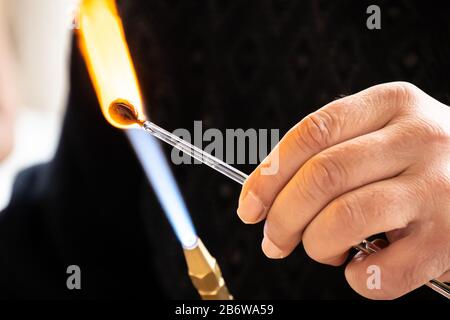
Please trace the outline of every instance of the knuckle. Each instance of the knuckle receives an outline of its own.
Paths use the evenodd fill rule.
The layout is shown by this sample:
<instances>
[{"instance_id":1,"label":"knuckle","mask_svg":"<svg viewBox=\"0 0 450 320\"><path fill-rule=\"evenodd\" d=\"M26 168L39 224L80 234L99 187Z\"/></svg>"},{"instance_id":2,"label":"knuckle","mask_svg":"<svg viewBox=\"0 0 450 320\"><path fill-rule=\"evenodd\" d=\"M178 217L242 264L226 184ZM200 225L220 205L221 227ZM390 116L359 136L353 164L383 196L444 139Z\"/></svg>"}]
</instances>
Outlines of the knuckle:
<instances>
[{"instance_id":1,"label":"knuckle","mask_svg":"<svg viewBox=\"0 0 450 320\"><path fill-rule=\"evenodd\" d=\"M420 146L423 150L424 154L433 155L441 155L443 149L450 150L450 133L439 124L432 120L414 115L409 115L403 122L398 124L398 129L399 129L397 137L392 141L400 146L404 145L408 146L412 145L417 147Z\"/></svg>"},{"instance_id":2,"label":"knuckle","mask_svg":"<svg viewBox=\"0 0 450 320\"><path fill-rule=\"evenodd\" d=\"M336 220L336 225L338 225L340 229L343 227L347 234L349 231L352 235L362 239L364 237L363 233L366 228L367 220L365 216L360 202L357 196L353 195L344 197L335 200L333 211L334 210L336 214L334 216Z\"/></svg>"},{"instance_id":3,"label":"knuckle","mask_svg":"<svg viewBox=\"0 0 450 320\"><path fill-rule=\"evenodd\" d=\"M398 92L399 94L408 95L412 94L416 94L419 89L418 87L411 83L406 81L395 81L397 82L392 82L392 86L393 90Z\"/></svg>"},{"instance_id":4,"label":"knuckle","mask_svg":"<svg viewBox=\"0 0 450 320\"><path fill-rule=\"evenodd\" d=\"M297 194L296 194L298 199L307 199L314 202L319 201L320 201L320 195L318 195L316 191L313 190L311 181L310 174L304 170L300 170L299 176L295 177L291 180L294 184L294 190L295 190Z\"/></svg>"},{"instance_id":5,"label":"knuckle","mask_svg":"<svg viewBox=\"0 0 450 320\"><path fill-rule=\"evenodd\" d=\"M311 186L313 189L318 191L323 194L329 194L341 189L344 184L346 180L347 174L343 166L337 157L329 155L322 154L317 156L313 158L310 164L308 172L305 177L307 186Z\"/></svg>"},{"instance_id":6,"label":"knuckle","mask_svg":"<svg viewBox=\"0 0 450 320\"><path fill-rule=\"evenodd\" d=\"M297 143L304 148L305 146L312 150L321 150L329 146L332 139L332 136L336 130L336 122L334 117L327 112L323 110L318 111L313 113L304 118L301 123L297 128L295 136Z\"/></svg>"},{"instance_id":7,"label":"knuckle","mask_svg":"<svg viewBox=\"0 0 450 320\"><path fill-rule=\"evenodd\" d=\"M415 119L415 123L414 127L416 135L419 135L425 143L429 145L434 146L438 145L439 149L443 146L450 145L450 134L441 126L433 121L429 121L425 119L418 118Z\"/></svg>"},{"instance_id":8,"label":"knuckle","mask_svg":"<svg viewBox=\"0 0 450 320\"><path fill-rule=\"evenodd\" d=\"M393 82L381 85L382 94L384 98L388 101L392 102L395 107L411 107L416 105L416 103L413 103L416 99L420 91L421 90L412 83L401 81Z\"/></svg>"},{"instance_id":9,"label":"knuckle","mask_svg":"<svg viewBox=\"0 0 450 320\"><path fill-rule=\"evenodd\" d=\"M396 101L405 101L405 99L408 99L415 96L418 92L419 89L413 84L408 82L402 81L397 81L399 82L394 82L390 83L385 86L385 92L388 96L392 96L393 100Z\"/></svg>"}]
</instances>

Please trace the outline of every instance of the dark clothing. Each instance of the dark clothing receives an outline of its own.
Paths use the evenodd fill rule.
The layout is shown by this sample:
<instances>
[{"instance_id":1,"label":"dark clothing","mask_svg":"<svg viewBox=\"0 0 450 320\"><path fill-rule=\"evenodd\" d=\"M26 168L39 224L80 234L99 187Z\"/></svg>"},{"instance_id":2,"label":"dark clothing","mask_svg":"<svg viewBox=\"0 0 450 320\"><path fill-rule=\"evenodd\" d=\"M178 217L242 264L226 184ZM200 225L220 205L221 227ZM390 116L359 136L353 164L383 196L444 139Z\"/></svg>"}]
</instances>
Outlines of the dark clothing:
<instances>
[{"instance_id":1,"label":"dark clothing","mask_svg":"<svg viewBox=\"0 0 450 320\"><path fill-rule=\"evenodd\" d=\"M194 120L203 120L204 128L279 128L283 134L304 116L340 95L353 93L378 83L397 80L410 81L444 103L450 103L450 37L448 21L450 3L401 1L378 1L382 14L382 29L371 31L366 28L366 8L375 1L306 1L272 0L198 1L152 0L148 1L118 1L126 33L150 116L154 122L169 130L180 128L192 129ZM124 135L104 121L83 62L75 44L72 55L70 98L58 150L52 162L26 170L16 180L12 201L0 216L0 296L22 298L96 298L119 297L197 298L187 275L181 249ZM272 261L264 257L260 249L262 224L251 226L242 224L235 214L240 186L206 167L197 165L179 165L173 169L199 234L221 266L230 290L236 298L353 298L360 298L346 283L342 269L321 265L308 258L301 247L283 261ZM74 263L82 269L82 291L66 289L66 268ZM437 297L429 288L422 288L406 297ZM249 173L253 166L239 166Z\"/></svg>"}]
</instances>

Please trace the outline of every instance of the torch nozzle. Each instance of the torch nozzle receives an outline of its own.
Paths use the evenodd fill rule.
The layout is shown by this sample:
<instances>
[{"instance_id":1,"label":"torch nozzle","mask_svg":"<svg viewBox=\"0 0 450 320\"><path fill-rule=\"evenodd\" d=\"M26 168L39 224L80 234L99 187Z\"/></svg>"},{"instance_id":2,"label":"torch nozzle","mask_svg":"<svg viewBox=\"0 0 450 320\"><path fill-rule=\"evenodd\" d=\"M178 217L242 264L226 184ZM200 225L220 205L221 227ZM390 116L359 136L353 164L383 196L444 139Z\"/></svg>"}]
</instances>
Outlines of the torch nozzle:
<instances>
[{"instance_id":1,"label":"torch nozzle","mask_svg":"<svg viewBox=\"0 0 450 320\"><path fill-rule=\"evenodd\" d=\"M202 299L207 300L232 300L233 298L230 294L227 288L217 261L208 251L200 239L199 238L195 247L191 248L185 248L184 253L187 264L189 275L194 285Z\"/></svg>"}]
</instances>

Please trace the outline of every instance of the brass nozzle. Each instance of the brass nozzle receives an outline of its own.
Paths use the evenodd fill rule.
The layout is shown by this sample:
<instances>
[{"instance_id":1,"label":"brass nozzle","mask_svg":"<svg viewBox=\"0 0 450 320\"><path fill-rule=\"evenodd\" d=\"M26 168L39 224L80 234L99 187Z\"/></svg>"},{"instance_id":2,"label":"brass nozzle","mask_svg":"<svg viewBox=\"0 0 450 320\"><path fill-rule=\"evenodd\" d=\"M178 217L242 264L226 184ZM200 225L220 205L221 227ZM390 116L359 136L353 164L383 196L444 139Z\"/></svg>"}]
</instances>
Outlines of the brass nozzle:
<instances>
[{"instance_id":1,"label":"brass nozzle","mask_svg":"<svg viewBox=\"0 0 450 320\"><path fill-rule=\"evenodd\" d=\"M220 269L216 259L212 257L200 239L198 240L197 246L191 249L184 249L184 253L188 268L189 275L194 285L203 300L232 300L233 298L228 291Z\"/></svg>"}]
</instances>

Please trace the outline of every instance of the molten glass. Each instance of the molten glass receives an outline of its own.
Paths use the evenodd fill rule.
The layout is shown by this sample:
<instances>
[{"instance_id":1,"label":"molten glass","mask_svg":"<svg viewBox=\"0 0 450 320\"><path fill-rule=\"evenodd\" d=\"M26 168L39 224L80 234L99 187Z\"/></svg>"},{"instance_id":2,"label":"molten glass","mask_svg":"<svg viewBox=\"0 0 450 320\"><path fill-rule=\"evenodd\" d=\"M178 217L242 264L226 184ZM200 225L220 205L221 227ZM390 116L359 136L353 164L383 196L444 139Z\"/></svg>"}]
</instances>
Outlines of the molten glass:
<instances>
[{"instance_id":1,"label":"molten glass","mask_svg":"<svg viewBox=\"0 0 450 320\"><path fill-rule=\"evenodd\" d=\"M109 107L108 112L110 116L113 121L121 126L126 127L131 126L135 124L140 124L139 116L134 106L127 101L123 99L118 99L111 103Z\"/></svg>"}]
</instances>

